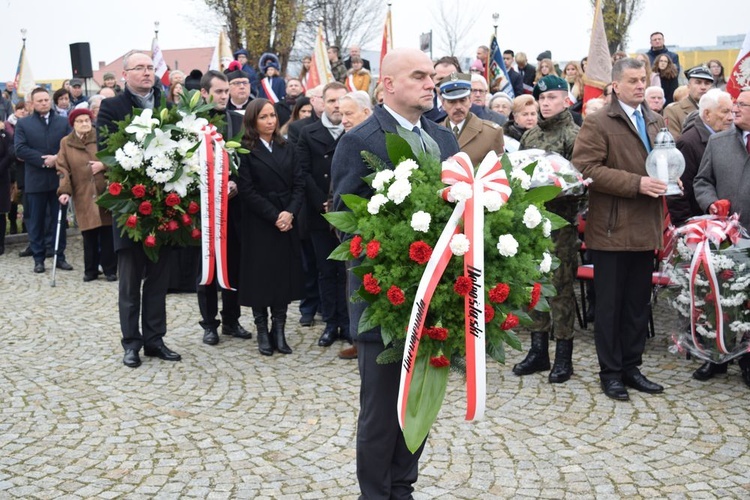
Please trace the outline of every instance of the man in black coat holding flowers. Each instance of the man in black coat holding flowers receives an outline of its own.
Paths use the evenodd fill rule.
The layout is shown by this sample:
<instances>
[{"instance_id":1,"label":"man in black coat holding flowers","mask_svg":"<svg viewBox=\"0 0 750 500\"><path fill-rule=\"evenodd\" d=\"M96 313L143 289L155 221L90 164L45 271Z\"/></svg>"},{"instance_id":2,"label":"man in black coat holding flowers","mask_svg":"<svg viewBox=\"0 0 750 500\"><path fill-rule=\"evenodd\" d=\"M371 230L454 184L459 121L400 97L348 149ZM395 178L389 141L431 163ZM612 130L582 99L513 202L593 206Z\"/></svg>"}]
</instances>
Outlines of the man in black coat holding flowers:
<instances>
[{"instance_id":1,"label":"man in black coat holding flowers","mask_svg":"<svg viewBox=\"0 0 750 500\"><path fill-rule=\"evenodd\" d=\"M144 347L144 355L170 361L179 361L181 356L164 345L163 338L166 333L166 297L169 281L168 263L170 248L162 245L157 262L151 262L140 244L120 235L121 228L114 222L114 243L118 258L118 267L120 274L118 303L124 353L123 364L132 368L140 366L139 350ZM117 122L134 115L134 109L154 109L160 105L161 93L155 85L154 63L148 55L136 52L127 56L124 61L125 90L118 96L102 101L97 121L97 131L104 127L111 133L117 131ZM99 150L104 149L104 138L99 135ZM139 320L142 314L142 334L139 328ZM142 296L140 283L144 279Z\"/></svg>"},{"instance_id":2,"label":"man in black coat holding flowers","mask_svg":"<svg viewBox=\"0 0 750 500\"><path fill-rule=\"evenodd\" d=\"M385 91L384 104L375 108L371 117L341 137L334 156L331 171L335 210L345 210L340 195L352 193L369 199L374 192L362 178L372 173L361 157L362 150L373 153L393 168L386 151L385 132L396 133L398 124L419 134L428 153L437 145L440 159L444 160L460 151L453 132L421 117L433 107L434 71L430 58L417 49L394 49L383 60L381 71ZM418 474L418 463L424 444L413 454L409 451L398 423L397 402L401 365L397 363L381 365L375 360L385 347L378 328L357 335L358 323L366 305L362 301L350 304L350 333L358 342L358 361L361 380L360 407L357 432L357 475L363 499L405 499L411 497ZM350 273L348 281L350 294L360 289L361 280Z\"/></svg>"}]
</instances>

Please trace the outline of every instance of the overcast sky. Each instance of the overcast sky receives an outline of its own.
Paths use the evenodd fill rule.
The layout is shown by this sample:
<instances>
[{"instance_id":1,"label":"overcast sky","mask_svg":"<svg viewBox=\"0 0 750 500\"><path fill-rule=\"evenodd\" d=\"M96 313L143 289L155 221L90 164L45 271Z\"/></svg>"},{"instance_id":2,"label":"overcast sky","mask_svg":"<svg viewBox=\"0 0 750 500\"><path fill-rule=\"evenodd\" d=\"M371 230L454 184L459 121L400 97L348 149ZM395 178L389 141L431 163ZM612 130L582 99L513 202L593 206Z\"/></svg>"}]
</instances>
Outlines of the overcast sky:
<instances>
[{"instance_id":1,"label":"overcast sky","mask_svg":"<svg viewBox=\"0 0 750 500\"><path fill-rule=\"evenodd\" d=\"M38 79L67 78L71 73L69 43L90 42L93 68L102 60L109 62L131 49L149 49L152 40L155 20L160 22L159 40L163 50L215 45L220 22L203 8L201 0L131 0L126 3L67 0L63 3L50 0L0 0L0 19L3 27L0 31L0 79L6 81L14 77L21 45L20 28L27 28L27 53L34 77ZM464 49L460 55L473 55L477 45L487 44L492 31L492 11L500 12L498 31L500 46L526 52L531 60L544 50L551 49L555 60L580 59L587 54L592 15L591 0L529 1L443 0L447 9L460 7L460 14L471 20L472 28L460 45ZM656 30L664 32L667 45L696 46L714 46L717 36L743 34L750 30L750 0L712 0L699 10L689 9L685 0L644 0L644 8L630 30L629 52L648 47L649 34ZM433 10L440 0L392 0L394 46L418 46L419 33L434 30L435 58L445 53L441 46L439 33L442 29ZM379 32L364 48L379 50L381 36Z\"/></svg>"}]
</instances>

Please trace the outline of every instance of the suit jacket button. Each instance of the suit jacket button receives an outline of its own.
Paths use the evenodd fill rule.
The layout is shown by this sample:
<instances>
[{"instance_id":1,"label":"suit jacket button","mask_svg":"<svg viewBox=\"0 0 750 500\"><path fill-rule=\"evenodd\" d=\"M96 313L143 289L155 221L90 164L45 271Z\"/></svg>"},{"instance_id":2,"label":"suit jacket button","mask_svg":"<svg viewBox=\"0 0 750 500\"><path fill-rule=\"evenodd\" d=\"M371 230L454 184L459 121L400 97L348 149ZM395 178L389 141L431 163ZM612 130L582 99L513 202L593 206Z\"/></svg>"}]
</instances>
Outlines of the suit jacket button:
<instances>
[{"instance_id":1,"label":"suit jacket button","mask_svg":"<svg viewBox=\"0 0 750 500\"><path fill-rule=\"evenodd\" d=\"M324 174L324 178L328 178L330 176L328 174Z\"/></svg>"},{"instance_id":2,"label":"suit jacket button","mask_svg":"<svg viewBox=\"0 0 750 500\"><path fill-rule=\"evenodd\" d=\"M325 157L323 158L327 158L326 159L330 156L327 154L323 156Z\"/></svg>"}]
</instances>

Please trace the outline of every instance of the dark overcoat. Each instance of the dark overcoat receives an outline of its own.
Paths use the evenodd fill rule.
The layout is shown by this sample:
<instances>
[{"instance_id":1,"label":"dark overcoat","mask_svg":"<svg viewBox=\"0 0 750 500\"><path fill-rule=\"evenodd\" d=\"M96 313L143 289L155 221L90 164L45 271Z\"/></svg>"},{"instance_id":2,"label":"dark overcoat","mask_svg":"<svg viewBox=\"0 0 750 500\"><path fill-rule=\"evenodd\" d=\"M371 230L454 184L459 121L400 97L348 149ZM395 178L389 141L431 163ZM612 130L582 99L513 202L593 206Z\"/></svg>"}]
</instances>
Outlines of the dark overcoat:
<instances>
[{"instance_id":1,"label":"dark overcoat","mask_svg":"<svg viewBox=\"0 0 750 500\"><path fill-rule=\"evenodd\" d=\"M334 139L320 119L303 128L296 146L297 157L305 179L306 210L304 212L307 218L307 225L310 230L324 230L329 228L329 223L322 217L323 205L331 196L331 164L338 140Z\"/></svg>"}]
</instances>

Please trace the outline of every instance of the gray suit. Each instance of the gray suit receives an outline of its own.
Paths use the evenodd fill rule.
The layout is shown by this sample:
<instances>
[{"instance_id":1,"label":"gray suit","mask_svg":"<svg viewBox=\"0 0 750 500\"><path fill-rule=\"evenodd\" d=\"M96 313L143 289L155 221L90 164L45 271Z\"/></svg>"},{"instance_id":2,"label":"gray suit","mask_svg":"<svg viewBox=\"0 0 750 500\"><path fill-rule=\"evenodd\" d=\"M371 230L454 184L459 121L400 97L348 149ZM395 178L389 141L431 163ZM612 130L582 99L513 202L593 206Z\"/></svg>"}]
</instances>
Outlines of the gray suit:
<instances>
[{"instance_id":1,"label":"gray suit","mask_svg":"<svg viewBox=\"0 0 750 500\"><path fill-rule=\"evenodd\" d=\"M369 499L400 499L410 498L418 475L418 461L424 445L413 454L408 450L398 423L396 407L400 374L400 363L381 365L376 362L376 358L384 349L379 327L357 336L357 326L366 304L358 302L349 304L350 328L351 337L358 340L358 361L361 380L360 405L357 433L357 475L363 497ZM342 194L356 194L369 199L374 191L361 179L372 172L364 162L360 153L365 150L375 154L392 168L385 145L385 132L396 132L397 122L382 106L377 106L371 117L341 137L332 161L331 174L335 210L346 210L340 198ZM421 122L423 133L427 133L439 147L441 161L459 152L459 146L452 132L422 117ZM361 281L350 272L348 278L348 289L351 293L359 289Z\"/></svg>"},{"instance_id":2,"label":"gray suit","mask_svg":"<svg viewBox=\"0 0 750 500\"><path fill-rule=\"evenodd\" d=\"M709 140L693 185L695 197L701 208L707 212L710 205L720 199L728 199L731 204L730 213L737 212L740 216L740 222L746 228L750 228L750 177L750 156L747 151L742 136L742 131L734 126L724 131L714 134Z\"/></svg>"}]
</instances>

